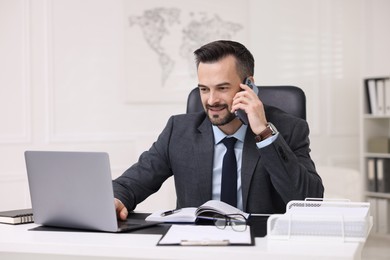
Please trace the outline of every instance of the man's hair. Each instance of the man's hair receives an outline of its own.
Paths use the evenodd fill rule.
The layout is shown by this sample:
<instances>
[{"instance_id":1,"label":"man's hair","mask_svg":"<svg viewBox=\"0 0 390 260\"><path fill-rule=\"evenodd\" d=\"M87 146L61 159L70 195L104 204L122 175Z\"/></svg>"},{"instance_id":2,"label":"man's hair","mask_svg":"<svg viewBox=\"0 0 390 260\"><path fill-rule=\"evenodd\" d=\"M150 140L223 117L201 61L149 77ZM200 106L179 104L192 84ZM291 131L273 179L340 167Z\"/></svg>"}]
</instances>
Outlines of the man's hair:
<instances>
[{"instance_id":1,"label":"man's hair","mask_svg":"<svg viewBox=\"0 0 390 260\"><path fill-rule=\"evenodd\" d=\"M211 63L219 61L227 56L232 55L236 60L236 65L237 71L240 77L244 79L249 76L254 76L254 60L253 56L250 52L245 46L240 43L232 41L224 40L219 40L207 44L194 51L195 58L197 68L199 65L199 63Z\"/></svg>"}]
</instances>

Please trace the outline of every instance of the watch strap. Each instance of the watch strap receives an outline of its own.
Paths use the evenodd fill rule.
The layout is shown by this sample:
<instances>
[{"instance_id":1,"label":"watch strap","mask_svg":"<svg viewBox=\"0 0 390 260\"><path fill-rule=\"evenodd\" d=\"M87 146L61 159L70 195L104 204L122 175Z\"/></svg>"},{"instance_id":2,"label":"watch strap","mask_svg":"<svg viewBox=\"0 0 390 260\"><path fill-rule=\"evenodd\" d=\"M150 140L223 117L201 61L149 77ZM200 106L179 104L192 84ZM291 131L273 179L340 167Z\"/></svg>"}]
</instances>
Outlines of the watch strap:
<instances>
[{"instance_id":1,"label":"watch strap","mask_svg":"<svg viewBox=\"0 0 390 260\"><path fill-rule=\"evenodd\" d=\"M272 128L270 124L268 123L266 128L259 134L255 136L255 138L256 142L260 142L275 134L275 132Z\"/></svg>"}]
</instances>

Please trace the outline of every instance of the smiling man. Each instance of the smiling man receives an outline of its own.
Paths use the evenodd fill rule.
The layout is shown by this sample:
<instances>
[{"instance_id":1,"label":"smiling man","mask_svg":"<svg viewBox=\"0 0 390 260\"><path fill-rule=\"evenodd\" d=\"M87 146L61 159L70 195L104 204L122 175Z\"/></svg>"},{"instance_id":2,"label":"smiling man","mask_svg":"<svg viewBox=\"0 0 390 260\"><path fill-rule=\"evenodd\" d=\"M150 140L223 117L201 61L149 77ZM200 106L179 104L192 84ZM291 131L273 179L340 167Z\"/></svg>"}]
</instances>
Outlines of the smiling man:
<instances>
[{"instance_id":1,"label":"smiling man","mask_svg":"<svg viewBox=\"0 0 390 260\"><path fill-rule=\"evenodd\" d=\"M247 77L254 82L254 58L247 48L238 42L220 40L206 44L194 52L198 73L198 86L204 110L198 113L172 116L157 140L150 149L141 155L138 162L125 171L120 177L113 181L117 214L119 218L125 219L129 211L134 209L136 205L158 190L167 178L174 176L177 199L177 207L197 207L211 199L222 200L248 213L283 213L287 203L291 200L304 199L308 197L322 197L324 189L320 178L310 157L309 129L307 122L286 113L274 107L264 106L255 92L248 86L242 83ZM245 111L248 117L249 124L245 125L234 114L238 109Z\"/></svg>"}]
</instances>

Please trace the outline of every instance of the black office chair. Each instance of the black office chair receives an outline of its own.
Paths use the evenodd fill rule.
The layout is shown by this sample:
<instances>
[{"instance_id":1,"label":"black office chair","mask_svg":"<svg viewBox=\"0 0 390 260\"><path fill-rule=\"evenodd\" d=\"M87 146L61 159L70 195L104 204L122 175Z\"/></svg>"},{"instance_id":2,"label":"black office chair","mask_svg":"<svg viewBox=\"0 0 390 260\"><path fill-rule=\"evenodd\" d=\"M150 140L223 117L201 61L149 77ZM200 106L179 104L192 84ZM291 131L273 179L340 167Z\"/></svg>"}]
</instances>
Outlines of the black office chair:
<instances>
[{"instance_id":1,"label":"black office chair","mask_svg":"<svg viewBox=\"0 0 390 260\"><path fill-rule=\"evenodd\" d=\"M276 107L288 113L300 118L306 120L306 99L305 94L302 89L295 86L258 86L259 90L259 94L258 95L264 104ZM187 113L192 113L196 112L203 111L203 107L202 105L198 88L194 88L190 93L187 100Z\"/></svg>"}]
</instances>

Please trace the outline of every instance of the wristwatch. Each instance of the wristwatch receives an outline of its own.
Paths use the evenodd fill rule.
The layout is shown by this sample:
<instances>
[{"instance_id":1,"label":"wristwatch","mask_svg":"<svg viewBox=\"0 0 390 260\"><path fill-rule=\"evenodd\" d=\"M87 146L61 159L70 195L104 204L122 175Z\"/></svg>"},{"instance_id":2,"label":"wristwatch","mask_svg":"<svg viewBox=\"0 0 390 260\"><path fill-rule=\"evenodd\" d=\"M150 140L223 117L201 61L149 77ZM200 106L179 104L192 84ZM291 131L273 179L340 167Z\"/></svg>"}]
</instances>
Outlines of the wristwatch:
<instances>
[{"instance_id":1,"label":"wristwatch","mask_svg":"<svg viewBox=\"0 0 390 260\"><path fill-rule=\"evenodd\" d=\"M255 136L255 138L256 142L260 142L271 136L276 135L274 134L278 133L278 132L276 128L272 123L268 122L266 128L259 134Z\"/></svg>"}]
</instances>

